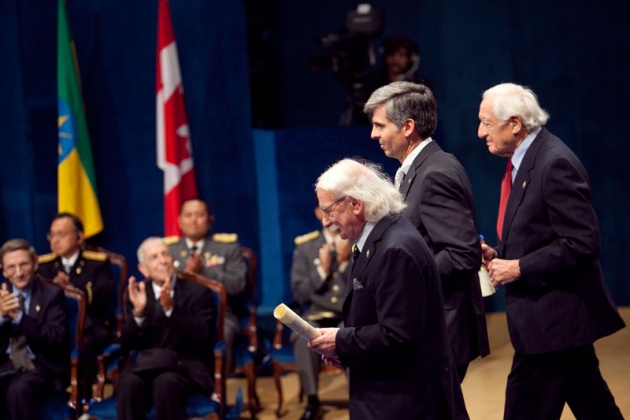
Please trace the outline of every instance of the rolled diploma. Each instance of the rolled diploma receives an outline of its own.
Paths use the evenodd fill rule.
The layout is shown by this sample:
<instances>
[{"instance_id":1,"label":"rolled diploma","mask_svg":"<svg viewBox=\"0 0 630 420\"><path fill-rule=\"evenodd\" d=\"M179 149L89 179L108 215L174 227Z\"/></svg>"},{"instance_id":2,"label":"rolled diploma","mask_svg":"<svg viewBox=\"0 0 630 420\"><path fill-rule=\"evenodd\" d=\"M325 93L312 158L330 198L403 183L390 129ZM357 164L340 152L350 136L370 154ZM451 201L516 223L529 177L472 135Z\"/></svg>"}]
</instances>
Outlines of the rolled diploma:
<instances>
[{"instance_id":1,"label":"rolled diploma","mask_svg":"<svg viewBox=\"0 0 630 420\"><path fill-rule=\"evenodd\" d=\"M286 305L282 303L275 308L273 313L275 318L279 320L297 334L304 340L309 341L321 335L316 329L309 324Z\"/></svg>"}]
</instances>

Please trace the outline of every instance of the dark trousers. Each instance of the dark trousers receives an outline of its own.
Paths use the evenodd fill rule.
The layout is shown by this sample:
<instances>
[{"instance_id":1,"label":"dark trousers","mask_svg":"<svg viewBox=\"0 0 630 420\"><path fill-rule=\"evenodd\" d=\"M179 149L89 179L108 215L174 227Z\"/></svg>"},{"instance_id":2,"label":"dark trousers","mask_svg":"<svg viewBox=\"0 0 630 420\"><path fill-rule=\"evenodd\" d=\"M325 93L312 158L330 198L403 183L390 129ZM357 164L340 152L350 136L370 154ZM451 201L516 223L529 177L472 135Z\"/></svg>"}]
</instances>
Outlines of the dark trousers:
<instances>
[{"instance_id":1,"label":"dark trousers","mask_svg":"<svg viewBox=\"0 0 630 420\"><path fill-rule=\"evenodd\" d=\"M504 418L508 420L521 419L525 420L538 419L552 420L560 418L566 402L577 419L624 419L599 369L599 363L593 345L556 352L531 355L515 353L511 372L508 377Z\"/></svg>"},{"instance_id":2,"label":"dark trousers","mask_svg":"<svg viewBox=\"0 0 630 420\"><path fill-rule=\"evenodd\" d=\"M40 418L40 414L39 405L42 400L54 393L54 377L49 373L38 370L34 370L0 377L0 419L7 417L12 420L23 419L36 420Z\"/></svg>"},{"instance_id":3,"label":"dark trousers","mask_svg":"<svg viewBox=\"0 0 630 420\"><path fill-rule=\"evenodd\" d=\"M186 396L191 388L189 380L180 373L167 371L168 372L143 372L139 373L127 372L123 373L119 379L116 389L117 407L117 418L121 420L133 420L146 419L149 412L154 405L157 420L172 420L185 419L185 408Z\"/></svg>"}]
</instances>

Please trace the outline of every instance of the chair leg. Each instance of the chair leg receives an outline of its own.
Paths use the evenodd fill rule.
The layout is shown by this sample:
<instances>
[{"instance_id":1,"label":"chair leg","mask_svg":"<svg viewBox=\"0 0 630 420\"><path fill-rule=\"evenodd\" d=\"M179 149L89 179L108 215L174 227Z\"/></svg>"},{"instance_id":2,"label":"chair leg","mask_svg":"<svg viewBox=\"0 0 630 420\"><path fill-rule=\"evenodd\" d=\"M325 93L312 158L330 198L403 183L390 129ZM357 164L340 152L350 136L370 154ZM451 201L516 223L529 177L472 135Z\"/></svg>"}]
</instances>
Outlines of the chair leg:
<instances>
[{"instance_id":1,"label":"chair leg","mask_svg":"<svg viewBox=\"0 0 630 420\"><path fill-rule=\"evenodd\" d=\"M252 361L245 366L245 374L247 379L248 389L248 394L249 406L252 418L256 418L256 414L259 410L260 404L258 396L256 390L256 374L254 364Z\"/></svg>"},{"instance_id":2,"label":"chair leg","mask_svg":"<svg viewBox=\"0 0 630 420\"><path fill-rule=\"evenodd\" d=\"M283 395L281 382L280 378L281 370L280 364L274 361L273 364L273 374L274 382L278 398L278 404L276 412L276 417L281 417L282 413Z\"/></svg>"}]
</instances>

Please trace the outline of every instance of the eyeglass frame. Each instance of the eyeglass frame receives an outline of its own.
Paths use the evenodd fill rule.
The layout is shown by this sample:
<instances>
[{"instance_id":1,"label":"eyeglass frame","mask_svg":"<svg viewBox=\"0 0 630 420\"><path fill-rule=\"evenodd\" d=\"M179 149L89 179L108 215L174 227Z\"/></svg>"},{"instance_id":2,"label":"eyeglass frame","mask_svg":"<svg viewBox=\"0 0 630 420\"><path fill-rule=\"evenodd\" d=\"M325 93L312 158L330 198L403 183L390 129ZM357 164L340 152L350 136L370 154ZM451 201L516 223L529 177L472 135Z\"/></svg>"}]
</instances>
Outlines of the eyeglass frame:
<instances>
[{"instance_id":1,"label":"eyeglass frame","mask_svg":"<svg viewBox=\"0 0 630 420\"><path fill-rule=\"evenodd\" d=\"M320 209L324 214L326 217L330 217L333 211L335 206L346 199L348 197L346 196L342 196L327 207L320 207Z\"/></svg>"},{"instance_id":2,"label":"eyeglass frame","mask_svg":"<svg viewBox=\"0 0 630 420\"><path fill-rule=\"evenodd\" d=\"M79 231L75 229L71 230L73 231L66 231L60 232L62 231L54 232L48 232L46 235L47 240L50 242L53 238L58 237L62 239L66 237L71 234L77 234Z\"/></svg>"}]
</instances>

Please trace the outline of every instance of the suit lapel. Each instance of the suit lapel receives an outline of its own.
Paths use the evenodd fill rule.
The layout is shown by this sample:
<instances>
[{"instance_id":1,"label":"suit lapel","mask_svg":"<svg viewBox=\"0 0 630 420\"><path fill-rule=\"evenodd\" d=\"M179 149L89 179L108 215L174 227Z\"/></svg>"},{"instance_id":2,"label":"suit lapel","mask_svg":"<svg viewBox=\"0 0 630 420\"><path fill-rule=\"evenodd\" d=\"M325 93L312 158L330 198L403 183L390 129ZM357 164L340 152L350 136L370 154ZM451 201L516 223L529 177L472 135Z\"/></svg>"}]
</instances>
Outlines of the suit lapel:
<instances>
[{"instance_id":1,"label":"suit lapel","mask_svg":"<svg viewBox=\"0 0 630 420\"><path fill-rule=\"evenodd\" d=\"M544 127L534 140L525 154L513 183L506 207L503 230L502 244L506 242L510 232L510 227L517 210L523 199L531 178L530 174L535 165L537 155L545 141L547 140L549 133Z\"/></svg>"},{"instance_id":2,"label":"suit lapel","mask_svg":"<svg viewBox=\"0 0 630 420\"><path fill-rule=\"evenodd\" d=\"M400 191L405 199L405 201L413 183L419 174L421 169L422 165L430 155L441 149L435 141L432 141L425 146L414 160L411 165L401 184Z\"/></svg>"}]
</instances>

